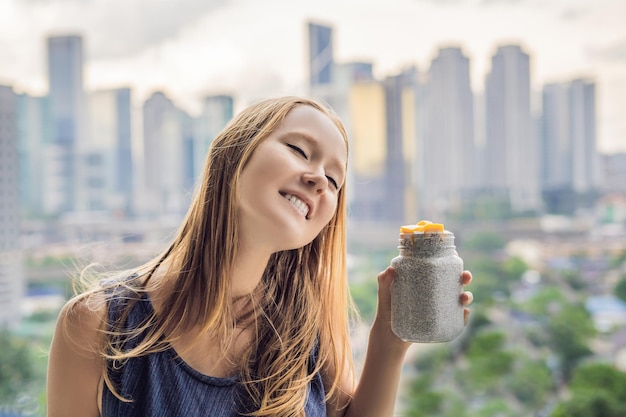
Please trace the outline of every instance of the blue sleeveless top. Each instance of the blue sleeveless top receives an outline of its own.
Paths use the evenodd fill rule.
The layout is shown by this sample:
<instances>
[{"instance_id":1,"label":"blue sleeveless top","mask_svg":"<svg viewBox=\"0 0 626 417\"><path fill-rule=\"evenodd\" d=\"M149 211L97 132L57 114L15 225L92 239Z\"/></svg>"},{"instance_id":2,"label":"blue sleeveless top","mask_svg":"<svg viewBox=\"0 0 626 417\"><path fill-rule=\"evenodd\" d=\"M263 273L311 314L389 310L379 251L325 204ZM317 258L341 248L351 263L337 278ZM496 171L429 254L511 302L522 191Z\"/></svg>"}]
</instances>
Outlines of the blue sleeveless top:
<instances>
[{"instance_id":1,"label":"blue sleeveless top","mask_svg":"<svg viewBox=\"0 0 626 417\"><path fill-rule=\"evenodd\" d=\"M109 375L122 396L133 401L124 402L115 397L104 383L102 395L102 417L236 417L253 410L250 399L237 377L219 378L205 375L195 370L180 358L172 347L164 351L130 359L121 368L117 369L108 364ZM307 417L326 417L325 393L321 376L318 372L309 384L305 412ZM153 306L145 294L134 304L123 328L130 329L139 326L153 311ZM112 324L119 318L128 298L115 296L109 303L109 319ZM125 342L125 348L131 348L137 345L139 337ZM312 352L313 367L316 360L316 353Z\"/></svg>"}]
</instances>

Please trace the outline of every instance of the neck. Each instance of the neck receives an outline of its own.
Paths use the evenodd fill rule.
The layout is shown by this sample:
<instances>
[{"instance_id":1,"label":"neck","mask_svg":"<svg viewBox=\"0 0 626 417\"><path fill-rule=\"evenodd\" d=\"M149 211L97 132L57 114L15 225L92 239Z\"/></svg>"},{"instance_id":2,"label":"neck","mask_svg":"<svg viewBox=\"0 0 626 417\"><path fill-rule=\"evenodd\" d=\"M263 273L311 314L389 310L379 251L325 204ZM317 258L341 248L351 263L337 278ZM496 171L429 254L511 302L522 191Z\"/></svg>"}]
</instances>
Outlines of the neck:
<instances>
[{"instance_id":1,"label":"neck","mask_svg":"<svg viewBox=\"0 0 626 417\"><path fill-rule=\"evenodd\" d=\"M250 245L242 244L239 251L232 273L231 290L232 295L237 296L247 295L253 292L260 282L264 271L271 255L270 251L264 251L259 247L254 247Z\"/></svg>"}]
</instances>

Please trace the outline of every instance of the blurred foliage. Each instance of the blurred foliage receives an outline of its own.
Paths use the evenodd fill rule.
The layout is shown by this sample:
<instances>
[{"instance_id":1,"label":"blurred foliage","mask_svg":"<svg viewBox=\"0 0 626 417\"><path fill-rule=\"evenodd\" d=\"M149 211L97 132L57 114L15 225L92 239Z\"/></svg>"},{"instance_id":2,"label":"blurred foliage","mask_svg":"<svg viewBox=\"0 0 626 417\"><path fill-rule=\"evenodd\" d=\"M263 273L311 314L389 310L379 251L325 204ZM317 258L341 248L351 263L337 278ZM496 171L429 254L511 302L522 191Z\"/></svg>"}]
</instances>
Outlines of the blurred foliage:
<instances>
[{"instance_id":1,"label":"blurred foliage","mask_svg":"<svg viewBox=\"0 0 626 417\"><path fill-rule=\"evenodd\" d=\"M470 346L466 353L468 364L468 369L458 374L458 379L466 392L475 394L490 393L495 393L501 385L496 381L500 381L512 370L515 359L513 353L507 350L505 345L506 337L504 333L497 331L486 331L478 334L474 337Z\"/></svg>"},{"instance_id":2,"label":"blurred foliage","mask_svg":"<svg viewBox=\"0 0 626 417\"><path fill-rule=\"evenodd\" d=\"M41 258L28 257L25 262L25 265L30 268L44 268L61 267L66 268L73 269L75 265L76 259L75 257L70 255L56 256L49 255Z\"/></svg>"},{"instance_id":3,"label":"blurred foliage","mask_svg":"<svg viewBox=\"0 0 626 417\"><path fill-rule=\"evenodd\" d=\"M377 307L377 294L378 288L376 280L369 279L363 282L350 284L350 291L361 317L366 322L372 322L375 316Z\"/></svg>"},{"instance_id":4,"label":"blurred foliage","mask_svg":"<svg viewBox=\"0 0 626 417\"><path fill-rule=\"evenodd\" d=\"M575 370L569 387L570 391L570 399L559 404L550 417L622 417L626 415L626 374L617 370L613 366L606 364L593 363L582 365Z\"/></svg>"},{"instance_id":5,"label":"blurred foliage","mask_svg":"<svg viewBox=\"0 0 626 417\"><path fill-rule=\"evenodd\" d=\"M488 192L483 193L478 193L474 196L469 198L465 198L462 205L448 211L447 217L452 219L465 221L472 220L503 220L515 217L519 213L514 213L512 209L508 198L503 196L495 196Z\"/></svg>"},{"instance_id":6,"label":"blurred foliage","mask_svg":"<svg viewBox=\"0 0 626 417\"><path fill-rule=\"evenodd\" d=\"M517 398L520 403L525 404L530 408L537 411L541 409L545 404L548 397L554 390L554 382L552 377L552 373L544 361L534 361L527 358L523 358L517 361L515 368L507 385L511 389L511 393Z\"/></svg>"},{"instance_id":7,"label":"blurred foliage","mask_svg":"<svg viewBox=\"0 0 626 417\"><path fill-rule=\"evenodd\" d=\"M0 380L0 405L6 409L19 407L21 402L27 402L27 398L34 396L34 392L38 392L37 382L42 381L38 378L41 376L37 368L38 363L36 358L36 354L31 345L30 341L24 338L10 334L8 331L0 331ZM36 399L32 401L36 403Z\"/></svg>"},{"instance_id":8,"label":"blurred foliage","mask_svg":"<svg viewBox=\"0 0 626 417\"><path fill-rule=\"evenodd\" d=\"M623 301L626 301L626 276L623 276L617 283L614 289L614 293L616 297L617 297Z\"/></svg>"},{"instance_id":9,"label":"blurred foliage","mask_svg":"<svg viewBox=\"0 0 626 417\"><path fill-rule=\"evenodd\" d=\"M618 254L612 257L610 265L614 268L617 268L621 266L626 263L626 250L623 250Z\"/></svg>"},{"instance_id":10,"label":"blurred foliage","mask_svg":"<svg viewBox=\"0 0 626 417\"><path fill-rule=\"evenodd\" d=\"M589 314L585 308L581 305L564 304L560 310L551 316L547 326L548 344L558 356L560 361L560 368L565 379L568 380L572 371L580 360L592 354L592 352L588 346L591 339L596 333L593 323Z\"/></svg>"},{"instance_id":11,"label":"blurred foliage","mask_svg":"<svg viewBox=\"0 0 626 417\"><path fill-rule=\"evenodd\" d=\"M463 249L481 252L491 253L503 249L506 243L505 239L496 233L488 232L478 232L469 237L463 244Z\"/></svg>"},{"instance_id":12,"label":"blurred foliage","mask_svg":"<svg viewBox=\"0 0 626 417\"><path fill-rule=\"evenodd\" d=\"M28 385L33 379L35 373L32 365L29 345L26 341L12 336L7 332L3 330L0 334L0 346L3 346L0 350L0 405L14 400L20 392L21 387Z\"/></svg>"}]
</instances>

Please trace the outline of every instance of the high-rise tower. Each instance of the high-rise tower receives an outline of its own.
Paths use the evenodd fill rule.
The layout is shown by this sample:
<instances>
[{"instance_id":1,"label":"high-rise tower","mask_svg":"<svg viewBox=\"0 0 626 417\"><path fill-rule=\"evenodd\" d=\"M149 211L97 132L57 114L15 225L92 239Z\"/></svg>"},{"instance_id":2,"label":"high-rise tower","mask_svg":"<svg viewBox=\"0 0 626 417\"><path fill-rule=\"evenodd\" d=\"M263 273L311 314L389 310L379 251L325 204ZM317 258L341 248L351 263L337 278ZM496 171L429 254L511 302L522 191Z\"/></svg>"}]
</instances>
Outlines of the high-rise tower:
<instances>
[{"instance_id":1,"label":"high-rise tower","mask_svg":"<svg viewBox=\"0 0 626 417\"><path fill-rule=\"evenodd\" d=\"M212 95L204 97L202 111L200 115L195 119L194 138L192 154L193 172L192 183L198 179L202 172L209 148L212 142L218 134L234 116L234 100L232 96L228 95Z\"/></svg>"},{"instance_id":2,"label":"high-rise tower","mask_svg":"<svg viewBox=\"0 0 626 417\"><path fill-rule=\"evenodd\" d=\"M308 38L309 48L308 52L309 74L309 83L310 95L327 103L332 107L336 109L342 106L346 99L337 91L336 84L336 67L333 54L333 27L308 22Z\"/></svg>"},{"instance_id":3,"label":"high-rise tower","mask_svg":"<svg viewBox=\"0 0 626 417\"><path fill-rule=\"evenodd\" d=\"M16 324L20 317L20 305L24 288L21 258L19 227L19 203L20 199L19 186L19 176L17 134L16 96L11 87L0 85L0 328Z\"/></svg>"},{"instance_id":4,"label":"high-rise tower","mask_svg":"<svg viewBox=\"0 0 626 417\"><path fill-rule=\"evenodd\" d=\"M572 160L573 188L576 192L583 193L595 189L599 184L598 152L596 146L596 125L595 102L595 84L592 80L576 79L571 82L569 87L570 131L572 142Z\"/></svg>"},{"instance_id":5,"label":"high-rise tower","mask_svg":"<svg viewBox=\"0 0 626 417\"><path fill-rule=\"evenodd\" d=\"M334 61L333 54L333 32L332 27L309 22L308 27L309 51L309 65L310 87L322 85L327 85L333 82Z\"/></svg>"},{"instance_id":6,"label":"high-rise tower","mask_svg":"<svg viewBox=\"0 0 626 417\"><path fill-rule=\"evenodd\" d=\"M386 208L383 218L390 222L404 222L409 221L415 217L416 208L413 202L417 187L412 181L413 176L410 169L415 166L414 162L415 148L417 137L415 122L416 114L416 100L417 72L415 68L409 68L394 76L387 77L383 82L385 94L386 144L385 179L385 200Z\"/></svg>"},{"instance_id":7,"label":"high-rise tower","mask_svg":"<svg viewBox=\"0 0 626 417\"><path fill-rule=\"evenodd\" d=\"M83 87L83 50L82 37L75 35L70 36L55 36L47 38L49 89L49 93L52 129L51 139L46 149L45 170L44 176L45 182L44 211L51 214L75 210L77 201L77 191L76 182L80 169L79 155L80 151L80 142L84 134L84 111L85 103Z\"/></svg>"},{"instance_id":8,"label":"high-rise tower","mask_svg":"<svg viewBox=\"0 0 626 417\"><path fill-rule=\"evenodd\" d=\"M530 96L530 57L517 45L500 46L492 59L492 68L486 79L486 142L488 170L488 187L510 203L512 210L517 211L535 210L540 208L539 163L539 154L537 136L534 131L531 115Z\"/></svg>"},{"instance_id":9,"label":"high-rise tower","mask_svg":"<svg viewBox=\"0 0 626 417\"><path fill-rule=\"evenodd\" d=\"M561 193L571 189L572 181L572 143L570 135L570 116L568 94L568 86L564 83L551 83L544 85L542 93L542 111L541 171L541 182L544 193Z\"/></svg>"},{"instance_id":10,"label":"high-rise tower","mask_svg":"<svg viewBox=\"0 0 626 417\"><path fill-rule=\"evenodd\" d=\"M93 91L88 96L88 106L89 112L87 133L82 145L81 159L83 160L82 176L76 180L81 192L80 206L86 210L105 211L117 217L122 217L132 214L133 177L131 141L131 91L128 87L118 89Z\"/></svg>"},{"instance_id":11,"label":"high-rise tower","mask_svg":"<svg viewBox=\"0 0 626 417\"><path fill-rule=\"evenodd\" d=\"M473 95L470 83L469 59L465 56L460 48L454 47L441 48L431 64L424 90L423 103L420 107L425 114L419 119L424 121L421 131L420 146L418 165L422 166L419 184L420 207L423 211L422 216L431 217L442 217L440 211L454 210L464 195L476 186L474 159L475 146L474 141L474 122Z\"/></svg>"},{"instance_id":12,"label":"high-rise tower","mask_svg":"<svg viewBox=\"0 0 626 417\"><path fill-rule=\"evenodd\" d=\"M186 176L185 161L186 150L185 131L185 115L163 92L156 92L144 103L143 110L144 174L144 183L146 195L144 199L144 213L149 214L156 214L183 215L187 208L190 198L190 191Z\"/></svg>"},{"instance_id":13,"label":"high-rise tower","mask_svg":"<svg viewBox=\"0 0 626 417\"><path fill-rule=\"evenodd\" d=\"M21 210L25 215L42 214L44 194L48 191L43 188L45 182L43 174L44 170L45 152L50 140L49 101L47 97L36 97L23 93L17 95L17 118L18 148L20 167L20 184Z\"/></svg>"}]
</instances>

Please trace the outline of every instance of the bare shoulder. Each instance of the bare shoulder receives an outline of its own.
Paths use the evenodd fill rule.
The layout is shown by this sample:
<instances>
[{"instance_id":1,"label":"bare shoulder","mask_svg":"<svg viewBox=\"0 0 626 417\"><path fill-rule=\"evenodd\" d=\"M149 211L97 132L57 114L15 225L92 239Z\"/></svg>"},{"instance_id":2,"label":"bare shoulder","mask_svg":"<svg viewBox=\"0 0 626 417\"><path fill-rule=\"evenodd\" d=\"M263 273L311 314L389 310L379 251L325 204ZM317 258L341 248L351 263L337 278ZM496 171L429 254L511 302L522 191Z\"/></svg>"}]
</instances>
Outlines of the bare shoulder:
<instances>
[{"instance_id":1,"label":"bare shoulder","mask_svg":"<svg viewBox=\"0 0 626 417\"><path fill-rule=\"evenodd\" d=\"M103 370L104 362L99 353L102 334L101 329L106 316L106 308L105 295L99 292L94 292L76 297L67 302L60 312L50 350L47 379L48 417L63 416L99 416L98 402L100 382Z\"/></svg>"},{"instance_id":2,"label":"bare shoulder","mask_svg":"<svg viewBox=\"0 0 626 417\"><path fill-rule=\"evenodd\" d=\"M98 350L104 322L106 319L107 310L105 296L102 292L97 292L78 296L68 301L61 310L58 318L54 338L58 337L67 343L68 347L83 356L94 356Z\"/></svg>"}]
</instances>

